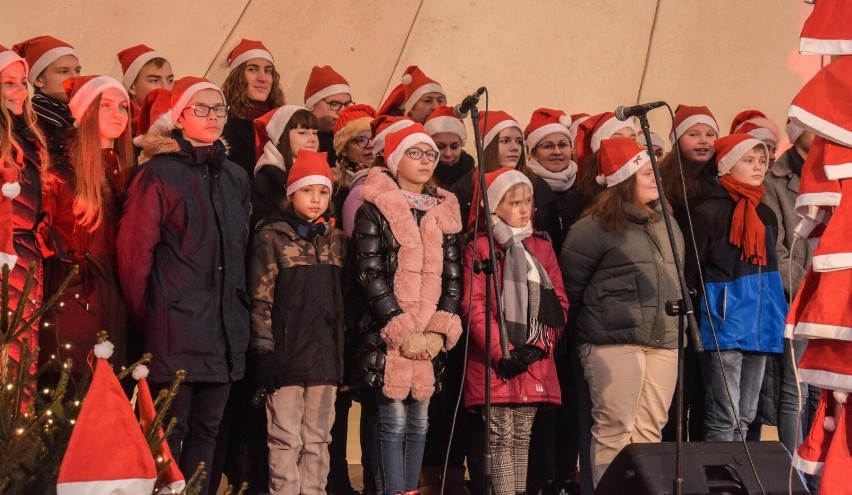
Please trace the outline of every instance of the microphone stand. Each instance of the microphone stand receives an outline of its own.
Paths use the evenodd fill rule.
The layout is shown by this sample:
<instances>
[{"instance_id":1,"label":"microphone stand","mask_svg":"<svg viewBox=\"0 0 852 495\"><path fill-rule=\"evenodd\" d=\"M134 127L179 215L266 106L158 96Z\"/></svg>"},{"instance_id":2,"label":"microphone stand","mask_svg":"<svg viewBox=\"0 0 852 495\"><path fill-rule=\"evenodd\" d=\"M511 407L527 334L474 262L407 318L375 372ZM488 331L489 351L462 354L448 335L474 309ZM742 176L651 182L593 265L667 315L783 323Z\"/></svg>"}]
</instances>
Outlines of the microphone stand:
<instances>
[{"instance_id":1,"label":"microphone stand","mask_svg":"<svg viewBox=\"0 0 852 495\"><path fill-rule=\"evenodd\" d=\"M683 495L682 437L683 419L683 406L684 386L683 382L684 362L684 320L691 343L696 352L703 352L699 333L689 289L685 281L684 266L680 256L673 230L673 225L660 174L651 138L650 126L647 117L647 111L637 114L643 131L659 195L659 199L677 273L681 296L680 301L666 301L666 313L671 316L678 316L679 320L678 345L678 370L676 390L676 443L675 476L673 480L674 495Z\"/></svg>"},{"instance_id":2,"label":"microphone stand","mask_svg":"<svg viewBox=\"0 0 852 495\"><path fill-rule=\"evenodd\" d=\"M488 260L474 260L474 273L485 273L485 338L486 346L484 354L485 364L485 401L483 411L485 422L485 457L484 461L485 481L485 492L490 494L492 486L492 457L490 449L491 442L490 435L491 405L491 371L492 363L490 345L492 332L491 323L491 295L494 290L501 351L504 358L509 358L510 354L501 297L501 292L497 278L497 259L491 222L489 217L490 207L485 189L486 185L484 168L482 160L483 152L479 129L479 112L477 107L473 106L470 112L473 126L477 157L479 185L479 192L481 196L485 212L485 221L489 252ZM478 208L478 197L473 197L471 208Z\"/></svg>"}]
</instances>

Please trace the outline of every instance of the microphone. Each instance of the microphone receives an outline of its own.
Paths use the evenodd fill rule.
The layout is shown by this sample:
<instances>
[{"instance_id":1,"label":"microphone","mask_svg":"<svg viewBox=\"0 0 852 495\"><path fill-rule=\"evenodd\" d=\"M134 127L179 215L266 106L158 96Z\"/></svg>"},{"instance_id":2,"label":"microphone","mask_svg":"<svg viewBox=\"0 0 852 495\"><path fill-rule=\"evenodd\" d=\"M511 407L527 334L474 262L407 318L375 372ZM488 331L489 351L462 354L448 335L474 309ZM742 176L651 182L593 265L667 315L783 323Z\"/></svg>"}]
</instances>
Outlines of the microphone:
<instances>
[{"instance_id":1,"label":"microphone","mask_svg":"<svg viewBox=\"0 0 852 495\"><path fill-rule=\"evenodd\" d=\"M470 110L478 104L479 98L485 91L486 87L481 87L473 93L464 98L462 102L454 106L454 114L456 118L463 119L469 115Z\"/></svg>"},{"instance_id":2,"label":"microphone","mask_svg":"<svg viewBox=\"0 0 852 495\"><path fill-rule=\"evenodd\" d=\"M614 112L617 119L621 121L625 121L630 117L637 116L646 113L651 110L666 105L666 102L662 101L658 101L630 106L619 106Z\"/></svg>"}]
</instances>

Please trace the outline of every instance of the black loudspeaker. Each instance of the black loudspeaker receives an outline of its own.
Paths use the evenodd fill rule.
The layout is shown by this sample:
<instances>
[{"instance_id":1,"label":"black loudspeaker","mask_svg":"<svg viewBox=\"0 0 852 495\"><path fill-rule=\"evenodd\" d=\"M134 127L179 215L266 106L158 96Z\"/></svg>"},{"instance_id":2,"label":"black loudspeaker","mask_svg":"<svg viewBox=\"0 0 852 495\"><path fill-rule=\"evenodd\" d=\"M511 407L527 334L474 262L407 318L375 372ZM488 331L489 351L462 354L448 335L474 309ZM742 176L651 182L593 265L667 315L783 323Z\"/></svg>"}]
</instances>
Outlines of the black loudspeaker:
<instances>
[{"instance_id":1,"label":"black loudspeaker","mask_svg":"<svg viewBox=\"0 0 852 495\"><path fill-rule=\"evenodd\" d=\"M788 478L791 467L791 456L781 442L766 442L747 442L754 469L750 465L742 442L697 442L683 443L683 495L723 494L728 495L762 494L755 472L767 495L809 494L797 472L793 472L792 491L788 491ZM673 480L675 473L675 444L671 442L650 444L630 444L617 455L602 477L595 491L595 495L664 495L673 494Z\"/></svg>"}]
</instances>

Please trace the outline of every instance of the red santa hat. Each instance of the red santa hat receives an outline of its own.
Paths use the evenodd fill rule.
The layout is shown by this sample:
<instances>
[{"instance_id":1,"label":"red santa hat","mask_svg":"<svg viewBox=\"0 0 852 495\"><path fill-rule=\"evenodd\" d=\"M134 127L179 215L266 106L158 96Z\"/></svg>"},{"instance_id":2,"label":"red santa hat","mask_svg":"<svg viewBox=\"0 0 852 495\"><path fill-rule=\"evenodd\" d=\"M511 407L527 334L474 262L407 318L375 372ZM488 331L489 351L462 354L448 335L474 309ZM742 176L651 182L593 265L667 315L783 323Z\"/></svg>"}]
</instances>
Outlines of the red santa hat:
<instances>
[{"instance_id":1,"label":"red santa hat","mask_svg":"<svg viewBox=\"0 0 852 495\"><path fill-rule=\"evenodd\" d=\"M139 364L133 371L132 375L137 381L137 403L140 427L147 435L155 421L156 411L153 398L147 380L149 369L144 365ZM180 493L186 486L185 479L174 458L167 442L163 441L157 454L156 462L158 466L169 463L160 479L162 486L158 494L163 495ZM163 429L158 426L157 432L158 438L163 439Z\"/></svg>"},{"instance_id":2,"label":"red santa hat","mask_svg":"<svg viewBox=\"0 0 852 495\"><path fill-rule=\"evenodd\" d=\"M463 121L455 116L453 107L447 106L439 106L429 116L424 124L424 128L429 135L434 137L438 133L449 133L457 135L460 139L463 146L466 142L466 129Z\"/></svg>"},{"instance_id":3,"label":"red santa hat","mask_svg":"<svg viewBox=\"0 0 852 495\"><path fill-rule=\"evenodd\" d=\"M590 115L585 113L579 113L577 114L573 114L570 116L571 120L571 124L568 126L569 136L571 138L571 142L576 146L577 142L577 136L580 124L581 124L590 118Z\"/></svg>"},{"instance_id":4,"label":"red santa hat","mask_svg":"<svg viewBox=\"0 0 852 495\"><path fill-rule=\"evenodd\" d=\"M98 96L111 89L116 89L122 93L125 99L129 101L129 95L120 82L113 78L108 76L82 76L68 78L63 83L63 88L69 99L68 106L75 121L75 127L81 119L92 103Z\"/></svg>"},{"instance_id":5,"label":"red santa hat","mask_svg":"<svg viewBox=\"0 0 852 495\"><path fill-rule=\"evenodd\" d=\"M573 143L568 127L572 124L571 118L564 111L560 110L545 108L539 108L533 112L528 125L524 130L524 137L529 150L533 150L536 146L544 137L555 133L559 133L564 135Z\"/></svg>"},{"instance_id":6,"label":"red santa hat","mask_svg":"<svg viewBox=\"0 0 852 495\"><path fill-rule=\"evenodd\" d=\"M399 84L393 89L378 109L378 114L381 116L385 115L392 116L402 116L406 113L404 108L405 96L405 87L403 84Z\"/></svg>"},{"instance_id":7,"label":"red santa hat","mask_svg":"<svg viewBox=\"0 0 852 495\"><path fill-rule=\"evenodd\" d=\"M591 152L593 153L599 150L603 140L609 139L617 132L625 128L630 128L634 133L638 133L635 123L630 119L626 121L622 121L617 118L613 112L605 112L595 121L595 125L591 129L591 134L589 138L589 144Z\"/></svg>"},{"instance_id":8,"label":"red santa hat","mask_svg":"<svg viewBox=\"0 0 852 495\"><path fill-rule=\"evenodd\" d=\"M843 55L852 54L852 25L849 21L852 17L852 3L846 0L821 0L814 3L813 11L804 24L800 37L799 51L803 55Z\"/></svg>"},{"instance_id":9,"label":"red santa hat","mask_svg":"<svg viewBox=\"0 0 852 495\"><path fill-rule=\"evenodd\" d=\"M334 128L334 136L333 141L335 152L340 155L349 141L358 133L364 131L371 131L370 124L377 116L376 110L370 106L365 104L356 104L341 110Z\"/></svg>"},{"instance_id":10,"label":"red santa hat","mask_svg":"<svg viewBox=\"0 0 852 495\"><path fill-rule=\"evenodd\" d=\"M277 148L284 130L295 113L300 110L308 110L300 105L283 105L253 120L255 135L255 154L258 158L255 168L255 172L264 165L274 165L286 171L284 157Z\"/></svg>"},{"instance_id":11,"label":"red santa hat","mask_svg":"<svg viewBox=\"0 0 852 495\"><path fill-rule=\"evenodd\" d=\"M385 115L381 115L373 120L370 125L373 134L374 148L374 154L377 155L383 154L385 147L385 140L389 134L400 130L415 124L414 121L407 117L402 117Z\"/></svg>"},{"instance_id":12,"label":"red santa hat","mask_svg":"<svg viewBox=\"0 0 852 495\"><path fill-rule=\"evenodd\" d=\"M705 124L712 128L718 136L720 134L718 124L714 116L706 106L690 106L681 104L676 108L675 113L674 125L670 137L673 146L677 145L675 136L679 137L683 134L691 127L697 124Z\"/></svg>"},{"instance_id":13,"label":"red santa hat","mask_svg":"<svg viewBox=\"0 0 852 495\"><path fill-rule=\"evenodd\" d=\"M612 187L626 180L646 164L650 162L650 156L647 149L638 145L633 139L621 137L602 140L598 159L600 175L595 178L598 184Z\"/></svg>"},{"instance_id":14,"label":"red santa hat","mask_svg":"<svg viewBox=\"0 0 852 495\"><path fill-rule=\"evenodd\" d=\"M322 99L335 94L344 93L350 94L351 90L349 84L346 79L338 73L330 66L327 65L322 67L314 66L311 72L306 85L304 96L305 107L311 109Z\"/></svg>"},{"instance_id":15,"label":"red santa hat","mask_svg":"<svg viewBox=\"0 0 852 495\"><path fill-rule=\"evenodd\" d=\"M755 147L760 146L768 153L766 144L760 140L747 134L733 134L717 139L715 143L718 171L719 176L728 174L730 170L744 155Z\"/></svg>"},{"instance_id":16,"label":"red santa hat","mask_svg":"<svg viewBox=\"0 0 852 495\"><path fill-rule=\"evenodd\" d=\"M501 200L508 190L519 184L526 184L532 191L533 187L531 181L524 173L509 167L500 167L498 170L485 174L488 201L490 212L494 214Z\"/></svg>"},{"instance_id":17,"label":"red santa hat","mask_svg":"<svg viewBox=\"0 0 852 495\"><path fill-rule=\"evenodd\" d=\"M841 192L840 203L831 214L813 253L812 262L813 269L820 272L839 271L837 270L849 271L852 267L852 245L849 234L849 221L852 217L852 180L844 179L839 181ZM852 156L852 150L846 147L844 152L848 161ZM836 294L834 301L840 300L840 294ZM852 167L852 163L846 163L844 167ZM852 298L852 287L848 295ZM828 158L830 153L825 153ZM851 332L849 340L852 340ZM852 327L852 320L849 325Z\"/></svg>"},{"instance_id":18,"label":"red santa hat","mask_svg":"<svg viewBox=\"0 0 852 495\"><path fill-rule=\"evenodd\" d=\"M424 94L434 92L447 96L441 85L427 76L416 66L410 66L406 68L401 79L405 94L404 105L404 113L408 114L414 106Z\"/></svg>"},{"instance_id":19,"label":"red santa hat","mask_svg":"<svg viewBox=\"0 0 852 495\"><path fill-rule=\"evenodd\" d=\"M487 147L499 134L502 130L512 127L517 128L522 133L521 125L514 118L504 111L498 110L481 112L479 125L480 135L483 140L483 149Z\"/></svg>"},{"instance_id":20,"label":"red santa hat","mask_svg":"<svg viewBox=\"0 0 852 495\"><path fill-rule=\"evenodd\" d=\"M652 131L650 133L652 146L659 147L662 149L665 149L664 140L656 133ZM647 143L643 129L639 129L637 133L636 142L641 146L646 147Z\"/></svg>"},{"instance_id":21,"label":"red santa hat","mask_svg":"<svg viewBox=\"0 0 852 495\"><path fill-rule=\"evenodd\" d=\"M129 89L134 83L143 66L155 58L166 59L164 55L143 44L140 44L121 51L117 55L121 65L123 74L122 82L125 88Z\"/></svg>"},{"instance_id":22,"label":"red santa hat","mask_svg":"<svg viewBox=\"0 0 852 495\"><path fill-rule=\"evenodd\" d=\"M300 149L287 178L287 196L291 195L301 188L309 185L313 185L317 184L326 186L332 191L332 173L327 161L327 152L317 152L305 149Z\"/></svg>"},{"instance_id":23,"label":"red santa hat","mask_svg":"<svg viewBox=\"0 0 852 495\"><path fill-rule=\"evenodd\" d=\"M848 146L852 146L852 100L849 96L852 92L852 57L841 57L820 70L811 80L807 82L793 100L788 115L793 122L831 141Z\"/></svg>"},{"instance_id":24,"label":"red santa hat","mask_svg":"<svg viewBox=\"0 0 852 495\"><path fill-rule=\"evenodd\" d=\"M793 454L792 461L793 467L807 474L816 475L821 473L824 466L825 457L833 437L834 429L829 431L825 429L825 423L826 417L830 417L834 408L834 402L831 396L831 391L822 389L820 393L820 397L810 431L802 443Z\"/></svg>"},{"instance_id":25,"label":"red santa hat","mask_svg":"<svg viewBox=\"0 0 852 495\"><path fill-rule=\"evenodd\" d=\"M187 76L175 81L171 93L171 114L172 124L176 123L181 113L187 106L194 95L200 91L207 89L211 89L219 92L222 97L223 101L225 101L224 95L219 87L207 79L193 76Z\"/></svg>"},{"instance_id":26,"label":"red santa hat","mask_svg":"<svg viewBox=\"0 0 852 495\"><path fill-rule=\"evenodd\" d=\"M736 115L733 120L731 125L730 134L748 134L763 141L769 140L778 145L780 140L780 133L777 125L773 122L763 113L757 110L745 110Z\"/></svg>"},{"instance_id":27,"label":"red santa hat","mask_svg":"<svg viewBox=\"0 0 852 495\"><path fill-rule=\"evenodd\" d=\"M11 200L19 195L21 188L17 179L18 171L17 167L7 167L0 164L0 180L2 180L2 185L0 188L3 197L0 200L0 244L0 269L4 264L9 266L10 270L15 267L17 258L16 252L14 246L13 226L12 217L13 212Z\"/></svg>"},{"instance_id":28,"label":"red santa hat","mask_svg":"<svg viewBox=\"0 0 852 495\"><path fill-rule=\"evenodd\" d=\"M852 414L849 409L852 404L847 399L847 393L834 391L832 395L841 405L836 408L834 417L835 429L828 451L825 457L825 463L820 482L819 493L846 495L852 493L852 488L849 481L849 474L852 469L852 437L849 436L852 431Z\"/></svg>"},{"instance_id":29,"label":"red santa hat","mask_svg":"<svg viewBox=\"0 0 852 495\"><path fill-rule=\"evenodd\" d=\"M27 61L12 50L10 50L0 44L0 71L4 70L7 67L13 63L18 62L22 62L25 70L25 75L28 75L29 67Z\"/></svg>"},{"instance_id":30,"label":"red santa hat","mask_svg":"<svg viewBox=\"0 0 852 495\"><path fill-rule=\"evenodd\" d=\"M52 63L58 59L66 55L73 55L79 59L79 56L73 47L67 43L50 36L39 36L14 45L13 49L17 54L26 59L29 69L28 81L32 84L39 75Z\"/></svg>"},{"instance_id":31,"label":"red santa hat","mask_svg":"<svg viewBox=\"0 0 852 495\"><path fill-rule=\"evenodd\" d=\"M232 71L239 66L250 59L259 58L267 60L274 65L274 60L271 54L261 41L242 39L232 50L229 54L227 59L228 69Z\"/></svg>"},{"instance_id":32,"label":"red santa hat","mask_svg":"<svg viewBox=\"0 0 852 495\"><path fill-rule=\"evenodd\" d=\"M398 166L406 150L420 143L427 143L434 151L439 152L437 146L432 139L426 132L422 125L418 123L414 123L399 130L389 133L386 138L385 151L385 162L388 168L395 177Z\"/></svg>"},{"instance_id":33,"label":"red santa hat","mask_svg":"<svg viewBox=\"0 0 852 495\"><path fill-rule=\"evenodd\" d=\"M171 115L169 111L171 107L171 92L163 88L156 88L147 94L140 109L136 129L136 135L133 139L134 145L142 147L142 139L150 130L160 128L171 129L173 126L171 120Z\"/></svg>"},{"instance_id":34,"label":"red santa hat","mask_svg":"<svg viewBox=\"0 0 852 495\"><path fill-rule=\"evenodd\" d=\"M57 495L79 495L101 493L134 495L151 493L158 477L153 457L130 404L116 376L107 360L112 354L114 346L108 341L95 345L94 355L97 361L91 383L70 438L69 443L61 464L57 481Z\"/></svg>"}]
</instances>

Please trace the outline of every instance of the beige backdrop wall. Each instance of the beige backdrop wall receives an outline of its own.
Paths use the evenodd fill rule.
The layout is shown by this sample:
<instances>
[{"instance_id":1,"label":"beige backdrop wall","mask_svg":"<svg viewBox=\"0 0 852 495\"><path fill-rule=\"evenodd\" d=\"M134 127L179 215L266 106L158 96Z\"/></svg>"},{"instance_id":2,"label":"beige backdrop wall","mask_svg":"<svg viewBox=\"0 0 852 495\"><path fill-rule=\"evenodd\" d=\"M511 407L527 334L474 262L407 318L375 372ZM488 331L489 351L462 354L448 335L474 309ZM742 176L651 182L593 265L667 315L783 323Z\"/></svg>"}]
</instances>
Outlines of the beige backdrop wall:
<instances>
[{"instance_id":1,"label":"beige backdrop wall","mask_svg":"<svg viewBox=\"0 0 852 495\"><path fill-rule=\"evenodd\" d=\"M112 0L0 0L0 43L8 47L23 39L47 33L73 44L81 54L84 73L121 76L115 53L138 42L147 44L168 55L177 76L205 75L220 84L227 73L222 61L240 38L262 39L275 57L289 103L302 103L305 82L312 65L332 65L350 81L355 101L377 105L397 82L406 65L416 64L445 87L451 104L481 85L489 87L490 107L507 110L525 126L532 109L542 106L561 108L570 113L607 111L623 104L657 100L710 106L725 134L734 114L746 108L760 108L783 127L787 107L795 92L820 68L820 58L799 56L796 49L800 27L812 8L797 0L631 0L154 0L133 2ZM663 110L652 112L651 127L665 135L671 124Z\"/></svg>"}]
</instances>

